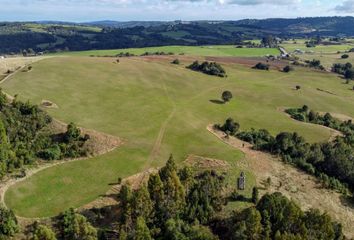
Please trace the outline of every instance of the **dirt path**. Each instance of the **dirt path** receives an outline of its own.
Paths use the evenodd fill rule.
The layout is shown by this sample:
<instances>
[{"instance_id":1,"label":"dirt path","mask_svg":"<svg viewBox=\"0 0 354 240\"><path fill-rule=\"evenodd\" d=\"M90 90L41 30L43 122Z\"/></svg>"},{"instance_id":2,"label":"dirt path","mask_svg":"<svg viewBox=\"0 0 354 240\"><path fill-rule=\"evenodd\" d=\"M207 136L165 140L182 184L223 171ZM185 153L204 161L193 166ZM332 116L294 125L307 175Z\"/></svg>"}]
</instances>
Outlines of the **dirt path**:
<instances>
[{"instance_id":1,"label":"dirt path","mask_svg":"<svg viewBox=\"0 0 354 240\"><path fill-rule=\"evenodd\" d=\"M317 182L314 177L303 172L290 165L285 164L278 158L276 158L269 154L253 150L251 144L242 141L234 137L226 138L224 133L213 129L212 125L210 125L206 128L213 134L226 144L227 144L241 151L245 154L245 158L241 160L238 167L247 169L255 174L258 186L262 186L267 178L271 178L271 185L269 189L262 192L280 192L286 196L299 204L304 211L310 208L317 208L328 213L333 219L341 223L342 223L344 232L348 237L354 237L354 206L350 206L343 198L342 195L330 190L322 188L321 184Z\"/></svg>"}]
</instances>

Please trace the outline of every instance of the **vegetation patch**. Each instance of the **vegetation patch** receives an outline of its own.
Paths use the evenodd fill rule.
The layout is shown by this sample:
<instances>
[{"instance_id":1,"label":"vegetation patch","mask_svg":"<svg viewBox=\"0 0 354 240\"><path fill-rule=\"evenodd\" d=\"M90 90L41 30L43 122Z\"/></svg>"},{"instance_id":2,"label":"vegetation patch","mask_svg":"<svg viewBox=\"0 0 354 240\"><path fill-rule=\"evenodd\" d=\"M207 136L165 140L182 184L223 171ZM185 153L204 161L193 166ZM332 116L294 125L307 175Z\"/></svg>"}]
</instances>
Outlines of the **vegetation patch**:
<instances>
[{"instance_id":1,"label":"vegetation patch","mask_svg":"<svg viewBox=\"0 0 354 240\"><path fill-rule=\"evenodd\" d=\"M215 62L204 62L200 64L199 63L197 60L190 65L186 67L189 68L189 69L200 72L210 75L212 75L220 77L227 77L226 73L223 67L219 64Z\"/></svg>"},{"instance_id":2,"label":"vegetation patch","mask_svg":"<svg viewBox=\"0 0 354 240\"><path fill-rule=\"evenodd\" d=\"M88 150L84 148L84 144L89 138L89 136L81 136L81 132L73 123L68 125L66 132L55 134L51 132L49 126L52 121L51 117L43 111L36 105L32 105L28 102L24 103L15 99L8 103L6 95L0 92L0 101L1 115L0 113L1 150L2 154L0 160L0 177L2 178L8 173L21 168L25 165L29 165L34 163L39 158L50 161L66 158L71 158L85 156Z\"/></svg>"},{"instance_id":3,"label":"vegetation patch","mask_svg":"<svg viewBox=\"0 0 354 240\"><path fill-rule=\"evenodd\" d=\"M280 155L285 162L293 164L308 173L316 176L323 181L324 186L338 191L346 195L351 193L347 189L354 190L349 186L353 186L353 177L354 166L352 161L350 160L354 150L353 133L352 129L354 125L349 121L338 126L330 116L328 115L322 119L316 120L327 126L340 129L345 133L345 136L336 138L335 142L317 144L319 143L309 144L300 136L296 133L281 132L275 138L265 129L258 130L252 129L249 131L244 131L238 132L240 125L231 118L227 119L223 125L216 125L217 128L226 133L237 137L242 140L253 144L254 149L269 152L276 155ZM296 110L292 109L287 111L297 119L302 119L302 113L308 111L306 109Z\"/></svg>"}]
</instances>

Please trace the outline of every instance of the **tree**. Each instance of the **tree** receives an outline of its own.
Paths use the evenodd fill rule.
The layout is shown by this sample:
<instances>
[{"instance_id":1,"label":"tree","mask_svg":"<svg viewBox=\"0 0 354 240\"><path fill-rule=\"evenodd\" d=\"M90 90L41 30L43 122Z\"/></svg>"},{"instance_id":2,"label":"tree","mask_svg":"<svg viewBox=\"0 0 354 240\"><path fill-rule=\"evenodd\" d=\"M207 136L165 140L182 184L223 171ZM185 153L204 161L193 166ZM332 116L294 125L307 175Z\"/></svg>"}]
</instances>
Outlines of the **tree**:
<instances>
[{"instance_id":1,"label":"tree","mask_svg":"<svg viewBox=\"0 0 354 240\"><path fill-rule=\"evenodd\" d=\"M63 238L66 240L97 240L97 230L89 223L85 217L79 214L75 213L75 210L72 208L62 214L59 225L60 225L62 234L63 234Z\"/></svg>"},{"instance_id":2,"label":"tree","mask_svg":"<svg viewBox=\"0 0 354 240\"><path fill-rule=\"evenodd\" d=\"M132 199L132 213L134 218L141 217L147 220L150 218L153 206L151 201L149 192L146 186L144 185L134 192Z\"/></svg>"},{"instance_id":3,"label":"tree","mask_svg":"<svg viewBox=\"0 0 354 240\"><path fill-rule=\"evenodd\" d=\"M300 90L301 88L302 87L298 85L294 88L296 88L296 90Z\"/></svg>"},{"instance_id":4,"label":"tree","mask_svg":"<svg viewBox=\"0 0 354 240\"><path fill-rule=\"evenodd\" d=\"M228 134L235 135L239 129L240 127L240 125L231 118L228 118L223 126L220 127L220 131L221 130Z\"/></svg>"},{"instance_id":5,"label":"tree","mask_svg":"<svg viewBox=\"0 0 354 240\"><path fill-rule=\"evenodd\" d=\"M8 210L2 207L0 207L0 239L6 239L6 237L10 237L14 235L18 230L18 225L17 220L14 213L10 210Z\"/></svg>"},{"instance_id":6,"label":"tree","mask_svg":"<svg viewBox=\"0 0 354 240\"><path fill-rule=\"evenodd\" d=\"M164 218L168 219L169 218L173 218L179 216L181 213L185 204L185 190L177 174L177 167L172 155L171 155L164 167L160 169L159 174L162 181L163 182L164 198L163 204Z\"/></svg>"},{"instance_id":7,"label":"tree","mask_svg":"<svg viewBox=\"0 0 354 240\"><path fill-rule=\"evenodd\" d=\"M135 229L135 233L134 240L151 240L152 238L150 234L149 228L147 226L145 221L143 217L138 217L136 223Z\"/></svg>"},{"instance_id":8,"label":"tree","mask_svg":"<svg viewBox=\"0 0 354 240\"><path fill-rule=\"evenodd\" d=\"M5 127L3 122L0 118L0 180L6 174L8 165L9 155L10 146L8 142L8 138L7 136Z\"/></svg>"},{"instance_id":9,"label":"tree","mask_svg":"<svg viewBox=\"0 0 354 240\"><path fill-rule=\"evenodd\" d=\"M294 70L291 66L288 65L283 68L283 72L287 73Z\"/></svg>"},{"instance_id":10,"label":"tree","mask_svg":"<svg viewBox=\"0 0 354 240\"><path fill-rule=\"evenodd\" d=\"M67 143L68 143L78 140L80 136L81 132L81 130L73 123L69 123L71 124L68 124L66 133L65 134L65 139Z\"/></svg>"},{"instance_id":11,"label":"tree","mask_svg":"<svg viewBox=\"0 0 354 240\"><path fill-rule=\"evenodd\" d=\"M257 203L259 199L259 192L257 187L253 187L252 192L252 201L254 204L258 204Z\"/></svg>"},{"instance_id":12,"label":"tree","mask_svg":"<svg viewBox=\"0 0 354 240\"><path fill-rule=\"evenodd\" d=\"M42 225L37 222L34 223L34 228L32 234L31 240L55 240L57 239L54 232L53 233L52 229L51 229L44 225Z\"/></svg>"},{"instance_id":13,"label":"tree","mask_svg":"<svg viewBox=\"0 0 354 240\"><path fill-rule=\"evenodd\" d=\"M132 193L130 187L127 185L123 185L120 190L119 195L119 204L121 212L120 215L120 222L123 224L130 223L131 221L132 210L131 207Z\"/></svg>"},{"instance_id":14,"label":"tree","mask_svg":"<svg viewBox=\"0 0 354 240\"><path fill-rule=\"evenodd\" d=\"M344 76L346 79L354 79L354 69L349 69L345 71Z\"/></svg>"},{"instance_id":15,"label":"tree","mask_svg":"<svg viewBox=\"0 0 354 240\"><path fill-rule=\"evenodd\" d=\"M224 91L222 94L222 98L224 102L225 103L230 101L233 97L232 93L229 91Z\"/></svg>"}]
</instances>

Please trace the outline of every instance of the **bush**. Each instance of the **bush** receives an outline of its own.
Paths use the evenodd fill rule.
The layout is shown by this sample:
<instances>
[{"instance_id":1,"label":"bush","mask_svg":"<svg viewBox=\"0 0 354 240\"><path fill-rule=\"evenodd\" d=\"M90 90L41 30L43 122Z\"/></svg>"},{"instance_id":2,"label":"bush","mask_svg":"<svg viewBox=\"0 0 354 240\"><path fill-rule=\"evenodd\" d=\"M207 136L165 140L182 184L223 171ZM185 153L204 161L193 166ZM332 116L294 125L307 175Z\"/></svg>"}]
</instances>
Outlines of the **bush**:
<instances>
[{"instance_id":1,"label":"bush","mask_svg":"<svg viewBox=\"0 0 354 240\"><path fill-rule=\"evenodd\" d=\"M222 94L222 98L225 103L230 101L233 97L232 93L229 91L224 91Z\"/></svg>"},{"instance_id":2,"label":"bush","mask_svg":"<svg viewBox=\"0 0 354 240\"><path fill-rule=\"evenodd\" d=\"M349 55L348 54L344 54L340 57L343 59L345 59L349 58Z\"/></svg>"},{"instance_id":3,"label":"bush","mask_svg":"<svg viewBox=\"0 0 354 240\"><path fill-rule=\"evenodd\" d=\"M269 70L269 65L267 64L262 63L258 63L252 68L260 70Z\"/></svg>"},{"instance_id":4,"label":"bush","mask_svg":"<svg viewBox=\"0 0 354 240\"><path fill-rule=\"evenodd\" d=\"M8 239L6 238L12 236L18 231L18 227L17 220L13 212L2 207L0 207L0 239Z\"/></svg>"},{"instance_id":5,"label":"bush","mask_svg":"<svg viewBox=\"0 0 354 240\"><path fill-rule=\"evenodd\" d=\"M170 63L175 64L177 65L180 64L180 63L179 59L176 59L174 60Z\"/></svg>"},{"instance_id":6,"label":"bush","mask_svg":"<svg viewBox=\"0 0 354 240\"><path fill-rule=\"evenodd\" d=\"M287 73L294 70L291 66L286 66L283 68L283 72Z\"/></svg>"},{"instance_id":7,"label":"bush","mask_svg":"<svg viewBox=\"0 0 354 240\"><path fill-rule=\"evenodd\" d=\"M345 71L344 76L346 79L354 79L354 69L349 69Z\"/></svg>"},{"instance_id":8,"label":"bush","mask_svg":"<svg viewBox=\"0 0 354 240\"><path fill-rule=\"evenodd\" d=\"M221 65L215 62L204 62L200 64L199 63L197 60L190 65L186 67L188 68L195 71L202 72L206 74L211 75L222 77L226 77L227 76L225 71Z\"/></svg>"}]
</instances>

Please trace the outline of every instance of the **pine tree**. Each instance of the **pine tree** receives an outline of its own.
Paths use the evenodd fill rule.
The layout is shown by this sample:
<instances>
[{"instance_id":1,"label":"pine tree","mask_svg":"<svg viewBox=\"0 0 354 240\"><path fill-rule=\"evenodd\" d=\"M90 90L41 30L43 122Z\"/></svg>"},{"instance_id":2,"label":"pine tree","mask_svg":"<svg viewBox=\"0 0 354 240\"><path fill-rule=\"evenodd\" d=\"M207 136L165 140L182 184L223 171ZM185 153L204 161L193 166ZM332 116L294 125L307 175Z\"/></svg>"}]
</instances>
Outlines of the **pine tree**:
<instances>
[{"instance_id":1,"label":"pine tree","mask_svg":"<svg viewBox=\"0 0 354 240\"><path fill-rule=\"evenodd\" d=\"M151 216L153 205L151 201L149 192L146 186L144 185L134 192L132 200L132 205L133 217L136 218L140 216L147 220L149 223L149 219Z\"/></svg>"},{"instance_id":2,"label":"pine tree","mask_svg":"<svg viewBox=\"0 0 354 240\"><path fill-rule=\"evenodd\" d=\"M145 218L139 217L138 217L136 222L135 231L135 237L132 239L137 240L151 240L152 238L150 234L149 228L148 228L144 219Z\"/></svg>"},{"instance_id":3,"label":"pine tree","mask_svg":"<svg viewBox=\"0 0 354 240\"><path fill-rule=\"evenodd\" d=\"M271 234L272 230L271 227L271 223L269 214L267 210L264 210L262 213L262 219L263 231L262 235L264 240L270 240L271 238Z\"/></svg>"},{"instance_id":4,"label":"pine tree","mask_svg":"<svg viewBox=\"0 0 354 240\"><path fill-rule=\"evenodd\" d=\"M132 208L131 210L132 193L130 187L127 185L123 185L120 190L119 195L120 207L121 211L120 220L121 224L123 224L130 223L131 221Z\"/></svg>"},{"instance_id":5,"label":"pine tree","mask_svg":"<svg viewBox=\"0 0 354 240\"><path fill-rule=\"evenodd\" d=\"M257 203L259 199L259 192L257 187L253 187L252 192L252 201L254 204L258 204Z\"/></svg>"}]
</instances>

